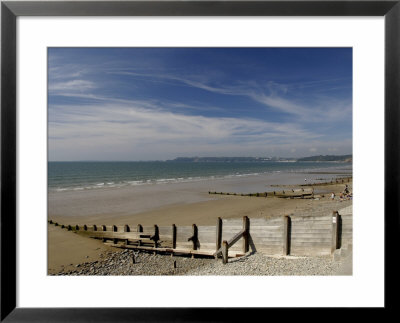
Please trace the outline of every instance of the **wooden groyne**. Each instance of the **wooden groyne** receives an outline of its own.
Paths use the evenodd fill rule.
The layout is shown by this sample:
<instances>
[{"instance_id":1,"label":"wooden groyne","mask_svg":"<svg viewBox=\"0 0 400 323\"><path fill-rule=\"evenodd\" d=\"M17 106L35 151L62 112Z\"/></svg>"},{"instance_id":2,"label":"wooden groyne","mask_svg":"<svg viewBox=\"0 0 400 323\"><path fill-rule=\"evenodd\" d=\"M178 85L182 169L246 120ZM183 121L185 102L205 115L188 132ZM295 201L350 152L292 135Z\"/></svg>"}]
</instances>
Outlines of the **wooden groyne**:
<instances>
[{"instance_id":1,"label":"wooden groyne","mask_svg":"<svg viewBox=\"0 0 400 323\"><path fill-rule=\"evenodd\" d=\"M210 194L219 195L225 195L244 196L257 197L261 197L268 198L266 197L288 198L312 198L314 195L314 190L312 189L288 189L286 190L265 192L247 193L222 192L212 191L207 192Z\"/></svg>"},{"instance_id":2,"label":"wooden groyne","mask_svg":"<svg viewBox=\"0 0 400 323\"><path fill-rule=\"evenodd\" d=\"M314 186L322 186L338 184L344 184L349 183L352 179L352 177L346 177L344 178L340 178L328 182L318 183L314 183L300 184L300 189L296 189L290 188L265 192L245 193L230 192L214 191L208 191L208 194L219 195L245 196L252 197L262 197L267 198L271 197L284 198L293 198L310 199L318 196L314 194ZM281 185L274 185L279 187ZM309 188L302 188L304 187L311 187Z\"/></svg>"},{"instance_id":3,"label":"wooden groyne","mask_svg":"<svg viewBox=\"0 0 400 323\"><path fill-rule=\"evenodd\" d=\"M340 214L335 210L331 215L319 216L299 216L289 215L272 218L260 218L224 219L218 218L215 226L178 226L174 224L168 226L116 225L61 225L50 220L49 223L90 238L100 239L104 242L114 247L146 251L150 252L177 255L204 256L222 258L223 263L227 263L229 258L242 256L249 252L260 252L271 255L319 256L330 255L342 245L352 244L352 216L351 211Z\"/></svg>"},{"instance_id":4,"label":"wooden groyne","mask_svg":"<svg viewBox=\"0 0 400 323\"><path fill-rule=\"evenodd\" d=\"M343 184L350 183L352 180L352 176L348 176L350 177L339 178L327 182L313 183L307 183L299 185L300 186L304 187L307 186L322 186L339 184Z\"/></svg>"}]
</instances>

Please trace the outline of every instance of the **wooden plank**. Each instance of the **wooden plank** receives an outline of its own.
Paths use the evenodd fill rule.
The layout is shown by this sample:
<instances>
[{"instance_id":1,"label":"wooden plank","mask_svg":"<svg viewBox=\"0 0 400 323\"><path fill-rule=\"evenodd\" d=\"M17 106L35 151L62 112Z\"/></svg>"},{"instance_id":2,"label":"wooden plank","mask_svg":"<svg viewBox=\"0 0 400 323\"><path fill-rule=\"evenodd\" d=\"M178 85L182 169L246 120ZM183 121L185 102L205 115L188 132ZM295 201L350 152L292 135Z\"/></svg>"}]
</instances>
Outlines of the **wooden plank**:
<instances>
[{"instance_id":1,"label":"wooden plank","mask_svg":"<svg viewBox=\"0 0 400 323\"><path fill-rule=\"evenodd\" d=\"M331 241L331 237L326 237L322 238L318 237L302 238L300 238L292 237L292 242L293 244L304 243L302 242L309 243L328 243Z\"/></svg>"},{"instance_id":2,"label":"wooden plank","mask_svg":"<svg viewBox=\"0 0 400 323\"><path fill-rule=\"evenodd\" d=\"M269 240L262 240L254 241L254 246L255 244L256 248L260 246L280 246L282 252L282 237L281 239L273 241Z\"/></svg>"},{"instance_id":3,"label":"wooden plank","mask_svg":"<svg viewBox=\"0 0 400 323\"><path fill-rule=\"evenodd\" d=\"M198 239L201 241L214 242L215 244L216 240L216 232L212 233L198 233Z\"/></svg>"},{"instance_id":4,"label":"wooden plank","mask_svg":"<svg viewBox=\"0 0 400 323\"><path fill-rule=\"evenodd\" d=\"M306 242L292 241L292 243L291 245L293 249L300 247L313 248L313 247L318 248L329 249L330 247L330 243L328 242Z\"/></svg>"},{"instance_id":5,"label":"wooden plank","mask_svg":"<svg viewBox=\"0 0 400 323\"><path fill-rule=\"evenodd\" d=\"M330 229L331 225L332 224L327 224L321 225L313 224L311 223L307 225L298 225L297 223L293 223L292 221L292 228L293 232L297 231L297 230L301 231L310 230L326 230Z\"/></svg>"},{"instance_id":6,"label":"wooden plank","mask_svg":"<svg viewBox=\"0 0 400 323\"><path fill-rule=\"evenodd\" d=\"M198 226L198 230L199 234L201 232L206 232L215 233L216 229L216 226L215 225L212 225L208 226Z\"/></svg>"},{"instance_id":7,"label":"wooden plank","mask_svg":"<svg viewBox=\"0 0 400 323\"><path fill-rule=\"evenodd\" d=\"M233 236L227 243L228 248L229 248L235 244L238 240L242 238L245 233L245 229L242 229L242 230ZM244 238L243 240L245 240Z\"/></svg>"},{"instance_id":8,"label":"wooden plank","mask_svg":"<svg viewBox=\"0 0 400 323\"><path fill-rule=\"evenodd\" d=\"M269 255L281 255L282 253L282 249L281 247L277 247L275 248L257 248L257 252L263 253Z\"/></svg>"},{"instance_id":9,"label":"wooden plank","mask_svg":"<svg viewBox=\"0 0 400 323\"><path fill-rule=\"evenodd\" d=\"M270 242L277 241L282 241L282 232L281 235L277 236L255 236L251 235L251 237L254 243L260 242L261 241L272 241Z\"/></svg>"},{"instance_id":10,"label":"wooden plank","mask_svg":"<svg viewBox=\"0 0 400 323\"><path fill-rule=\"evenodd\" d=\"M293 215L292 218L292 222L313 222L320 222L318 221L325 222L323 221L329 222L330 220L330 216L327 215L323 216L318 216L304 215L306 216Z\"/></svg>"},{"instance_id":11,"label":"wooden plank","mask_svg":"<svg viewBox=\"0 0 400 323\"><path fill-rule=\"evenodd\" d=\"M265 240L278 241L282 241L282 236L283 232L280 232L280 234L268 235L269 234L263 235L250 235L252 240L254 241Z\"/></svg>"},{"instance_id":12,"label":"wooden plank","mask_svg":"<svg viewBox=\"0 0 400 323\"><path fill-rule=\"evenodd\" d=\"M168 235L172 236L172 226L159 226L159 234L162 235Z\"/></svg>"},{"instance_id":13,"label":"wooden plank","mask_svg":"<svg viewBox=\"0 0 400 323\"><path fill-rule=\"evenodd\" d=\"M200 241L200 244L198 248L198 250L204 250L202 249L210 250L214 250L215 253L215 242L211 243L201 243Z\"/></svg>"},{"instance_id":14,"label":"wooden plank","mask_svg":"<svg viewBox=\"0 0 400 323\"><path fill-rule=\"evenodd\" d=\"M322 250L312 250L308 249L306 250L297 250L293 249L291 253L291 255L296 256L325 256L330 255L330 251Z\"/></svg>"},{"instance_id":15,"label":"wooden plank","mask_svg":"<svg viewBox=\"0 0 400 323\"><path fill-rule=\"evenodd\" d=\"M264 226L268 225L273 222L276 222L274 221L268 220L265 218L250 218L250 224L252 227L255 226Z\"/></svg>"},{"instance_id":16,"label":"wooden plank","mask_svg":"<svg viewBox=\"0 0 400 323\"><path fill-rule=\"evenodd\" d=\"M281 232L273 233L274 234L266 233L254 234L250 234L250 235L253 240L264 239L281 239L282 235L282 230Z\"/></svg>"},{"instance_id":17,"label":"wooden plank","mask_svg":"<svg viewBox=\"0 0 400 323\"><path fill-rule=\"evenodd\" d=\"M224 240L226 243L226 248L227 250L232 247L235 243L241 239L246 230L246 228L243 228L242 230L235 235L228 241ZM221 245L221 249L220 247L215 253L215 256L218 256L222 251L223 253L223 248ZM244 249L242 245L242 252L243 250Z\"/></svg>"},{"instance_id":18,"label":"wooden plank","mask_svg":"<svg viewBox=\"0 0 400 323\"><path fill-rule=\"evenodd\" d=\"M159 235L159 240L168 240L172 241L173 239L172 235L170 234L168 235Z\"/></svg>"},{"instance_id":19,"label":"wooden plank","mask_svg":"<svg viewBox=\"0 0 400 323\"><path fill-rule=\"evenodd\" d=\"M323 240L327 240L331 239L331 234L323 235L316 235L311 233L311 234L296 235L292 235L292 239L295 240L308 240L312 239Z\"/></svg>"},{"instance_id":20,"label":"wooden plank","mask_svg":"<svg viewBox=\"0 0 400 323\"><path fill-rule=\"evenodd\" d=\"M179 248L184 248L191 249L192 245L192 243L190 242L182 242L178 241L176 242L176 246L177 250Z\"/></svg>"},{"instance_id":21,"label":"wooden plank","mask_svg":"<svg viewBox=\"0 0 400 323\"><path fill-rule=\"evenodd\" d=\"M250 228L250 232L251 234L261 232L259 233L268 232L272 232L270 233L277 232L281 233L283 226L281 225L279 226L272 226L254 227L253 226Z\"/></svg>"},{"instance_id":22,"label":"wooden plank","mask_svg":"<svg viewBox=\"0 0 400 323\"><path fill-rule=\"evenodd\" d=\"M330 218L320 219L319 220L315 219L295 219L293 216L292 218L292 222L298 224L308 224L313 223L322 225L323 224L329 224L331 223L331 219Z\"/></svg>"},{"instance_id":23,"label":"wooden plank","mask_svg":"<svg viewBox=\"0 0 400 323\"><path fill-rule=\"evenodd\" d=\"M237 226L242 227L242 219L238 219L232 218L234 219L222 219L222 220L224 227L227 226Z\"/></svg>"},{"instance_id":24,"label":"wooden plank","mask_svg":"<svg viewBox=\"0 0 400 323\"><path fill-rule=\"evenodd\" d=\"M223 232L222 239L225 240L230 240L238 234L238 232L240 232L243 230L241 229L239 230L234 233L226 234ZM240 236L239 239L242 239L242 236ZM240 244L243 242L241 241L238 243ZM237 243L239 241L238 239Z\"/></svg>"},{"instance_id":25,"label":"wooden plank","mask_svg":"<svg viewBox=\"0 0 400 323\"><path fill-rule=\"evenodd\" d=\"M154 232L154 225L152 226L142 226L143 230L143 232Z\"/></svg>"},{"instance_id":26,"label":"wooden plank","mask_svg":"<svg viewBox=\"0 0 400 323\"><path fill-rule=\"evenodd\" d=\"M342 218L342 224L343 226L347 226L352 227L353 223L351 220L343 220Z\"/></svg>"},{"instance_id":27,"label":"wooden plank","mask_svg":"<svg viewBox=\"0 0 400 323\"><path fill-rule=\"evenodd\" d=\"M281 223L282 221L282 216L272 216L274 217L258 218L250 218L250 220L251 222L257 220L265 219L267 222L268 223Z\"/></svg>"},{"instance_id":28,"label":"wooden plank","mask_svg":"<svg viewBox=\"0 0 400 323\"><path fill-rule=\"evenodd\" d=\"M295 232L299 234L305 233L309 233L311 232L317 234L330 234L331 232L331 227L317 228L311 228L297 227L293 227L292 225L292 232Z\"/></svg>"},{"instance_id":29,"label":"wooden plank","mask_svg":"<svg viewBox=\"0 0 400 323\"><path fill-rule=\"evenodd\" d=\"M227 234L231 235L236 233L241 230L242 230L243 226L228 227L224 225L223 226L223 235Z\"/></svg>"},{"instance_id":30,"label":"wooden plank","mask_svg":"<svg viewBox=\"0 0 400 323\"><path fill-rule=\"evenodd\" d=\"M251 230L262 230L267 229L274 230L278 230L282 227L283 223L283 221L282 221L278 223L271 223L267 225L251 225Z\"/></svg>"},{"instance_id":31,"label":"wooden plank","mask_svg":"<svg viewBox=\"0 0 400 323\"><path fill-rule=\"evenodd\" d=\"M178 236L182 235L187 237L186 238L190 236L192 233L192 227L190 226L177 226L177 234Z\"/></svg>"},{"instance_id":32,"label":"wooden plank","mask_svg":"<svg viewBox=\"0 0 400 323\"><path fill-rule=\"evenodd\" d=\"M342 234L342 239L352 239L353 238L353 234L351 233L344 233L346 234Z\"/></svg>"}]
</instances>

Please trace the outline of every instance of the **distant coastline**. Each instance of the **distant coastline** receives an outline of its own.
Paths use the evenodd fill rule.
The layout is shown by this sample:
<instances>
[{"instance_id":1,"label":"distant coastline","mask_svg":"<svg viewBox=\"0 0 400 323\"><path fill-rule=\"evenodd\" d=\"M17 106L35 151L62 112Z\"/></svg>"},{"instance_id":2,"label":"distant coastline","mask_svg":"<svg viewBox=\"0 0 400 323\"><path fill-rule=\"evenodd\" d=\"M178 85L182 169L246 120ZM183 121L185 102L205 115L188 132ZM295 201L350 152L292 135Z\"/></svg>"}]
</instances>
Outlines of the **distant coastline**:
<instances>
[{"instance_id":1,"label":"distant coastline","mask_svg":"<svg viewBox=\"0 0 400 323\"><path fill-rule=\"evenodd\" d=\"M306 157L299 158L287 157L178 157L172 160L168 160L166 161L181 162L303 162L307 161L318 162L352 162L352 155L322 155Z\"/></svg>"}]
</instances>

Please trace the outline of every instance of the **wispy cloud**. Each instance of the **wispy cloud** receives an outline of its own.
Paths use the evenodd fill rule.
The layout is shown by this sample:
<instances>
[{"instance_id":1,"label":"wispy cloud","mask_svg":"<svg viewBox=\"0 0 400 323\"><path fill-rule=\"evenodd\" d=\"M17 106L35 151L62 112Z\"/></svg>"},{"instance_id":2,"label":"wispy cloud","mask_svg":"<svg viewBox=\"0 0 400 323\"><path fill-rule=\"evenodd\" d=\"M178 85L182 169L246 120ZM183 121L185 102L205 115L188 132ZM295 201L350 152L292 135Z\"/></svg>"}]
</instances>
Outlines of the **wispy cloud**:
<instances>
[{"instance_id":1,"label":"wispy cloud","mask_svg":"<svg viewBox=\"0 0 400 323\"><path fill-rule=\"evenodd\" d=\"M342 152L351 150L351 122L352 118L351 79L336 77L322 77L316 74L293 78L289 75L269 74L268 69L257 71L260 62L251 64L252 73L246 73L247 62L224 69L215 63L203 69L196 65L195 69L173 57L170 64L158 64L164 56L157 55L150 60L145 56L133 58L127 55L120 59L108 60L102 57L92 61L90 54L82 58L52 55L49 62L49 155L52 160L100 159L158 159L173 158L179 155L289 155L306 153Z\"/></svg>"},{"instance_id":2,"label":"wispy cloud","mask_svg":"<svg viewBox=\"0 0 400 323\"><path fill-rule=\"evenodd\" d=\"M134 106L119 106L107 105L102 105L78 107L64 106L57 107L58 115L50 115L49 130L49 139L50 151L54 153L53 159L57 157L57 147L62 147L62 154L68 153L65 147L73 147L74 154L80 155L85 153L85 149L96 147L105 153L119 148L122 150L127 148L132 154L136 147L146 146L148 154L157 155L157 151L164 145L163 152L166 147L186 147L186 150L191 150L192 156L201 147L205 150L212 146L226 152L227 147L235 146L237 154L252 149L267 153L269 145L288 144L292 145L301 140L316 140L321 136L302 128L296 124L286 124L234 118L211 118L200 116L190 116L163 111L156 111Z\"/></svg>"},{"instance_id":3,"label":"wispy cloud","mask_svg":"<svg viewBox=\"0 0 400 323\"><path fill-rule=\"evenodd\" d=\"M157 74L140 73L129 71L123 71L117 72L115 71L111 73L136 77L143 77L149 80L166 80L173 81L175 85L188 86L210 92L215 93L232 96L244 96L264 105L268 108L271 108L283 113L291 115L309 122L319 122L327 119L327 117L338 119L349 117L349 102L336 102L330 105L326 98L322 98L313 104L306 107L304 104L298 102L294 99L287 98L290 91L294 88L294 84L280 84L273 82L269 82L264 86L251 81L248 85L241 82L237 85L223 86L214 85L185 77L169 74L155 73ZM298 83L296 84L296 88L316 86L326 82L339 81L338 80L328 80ZM318 98L317 94L314 99Z\"/></svg>"}]
</instances>

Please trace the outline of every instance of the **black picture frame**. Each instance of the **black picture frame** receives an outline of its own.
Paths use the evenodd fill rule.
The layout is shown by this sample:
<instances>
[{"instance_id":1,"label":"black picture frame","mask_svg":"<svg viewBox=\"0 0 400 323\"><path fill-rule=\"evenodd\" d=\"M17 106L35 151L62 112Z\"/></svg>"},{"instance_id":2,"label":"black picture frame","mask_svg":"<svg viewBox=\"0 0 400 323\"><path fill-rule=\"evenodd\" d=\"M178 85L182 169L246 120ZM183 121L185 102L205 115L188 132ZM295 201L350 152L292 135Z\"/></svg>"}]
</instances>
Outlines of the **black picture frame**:
<instances>
[{"instance_id":1,"label":"black picture frame","mask_svg":"<svg viewBox=\"0 0 400 323\"><path fill-rule=\"evenodd\" d=\"M253 318L266 309L198 308L35 308L17 308L16 261L16 191L17 187L16 172L16 137L17 133L16 118L16 19L20 16L384 16L385 20L385 181L385 309L392 309L396 304L389 292L390 288L398 286L398 276L390 273L395 261L389 255L395 255L398 243L393 239L398 237L399 225L399 172L400 152L399 147L400 71L400 0L362 1L264 1L79 1L67 2L61 1L2 1L1 6L1 287L1 321L10 322L83 322L87 321L106 322L139 322L236 321L251 309Z\"/></svg>"}]
</instances>

